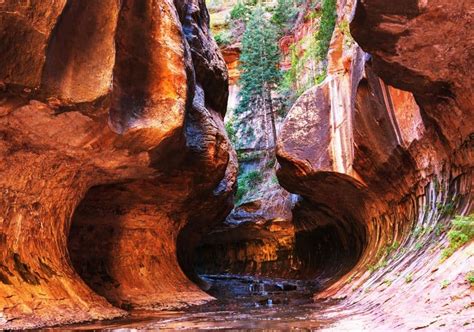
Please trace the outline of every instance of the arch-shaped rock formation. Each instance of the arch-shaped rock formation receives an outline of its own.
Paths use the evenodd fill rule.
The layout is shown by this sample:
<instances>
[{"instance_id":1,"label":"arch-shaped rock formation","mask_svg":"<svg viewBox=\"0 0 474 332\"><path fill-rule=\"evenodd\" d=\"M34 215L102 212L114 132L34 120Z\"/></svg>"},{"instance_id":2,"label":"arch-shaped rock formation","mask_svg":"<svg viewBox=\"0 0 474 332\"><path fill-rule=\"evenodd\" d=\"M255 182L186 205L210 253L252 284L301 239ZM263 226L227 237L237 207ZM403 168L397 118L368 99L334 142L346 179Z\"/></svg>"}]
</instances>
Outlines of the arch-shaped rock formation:
<instances>
[{"instance_id":1,"label":"arch-shaped rock formation","mask_svg":"<svg viewBox=\"0 0 474 332\"><path fill-rule=\"evenodd\" d=\"M440 263L440 248L447 242L444 233L454 215L472 213L472 172L473 162L472 125L474 118L472 103L472 79L465 55L473 52L464 31L457 32L449 17L456 17L457 25L470 19L465 2L456 3L408 1L393 3L374 1L358 1L352 12L351 32L366 54L356 45L349 49L345 46L343 33L338 25L333 36L329 58L328 78L320 85L306 92L295 104L286 119L280 137L277 154L281 167L278 172L279 181L287 190L302 195L306 213L316 226L323 219L319 214L320 205L324 205L332 211L345 211L344 216L358 216L349 220L353 227L360 227L362 236L347 227L339 235L340 239L355 237L362 249L358 258L346 265L342 259L321 261L321 269L332 271L325 290L315 296L320 299L329 297L348 298L337 310L354 314L347 322L361 319L366 326L392 328L400 325L412 328L446 323L461 328L472 312L469 308L469 283L460 281L449 299L436 290L449 264L452 275L462 279L470 272L466 262L472 262L468 247L444 264ZM339 20L349 11L352 2L339 2ZM452 34L466 41L458 43L445 36ZM441 48L442 55L432 57L428 55L438 53ZM433 312L438 313L438 319L433 321ZM340 328L348 327L342 321ZM399 298L395 292L405 294ZM393 281L398 287L390 287Z\"/></svg>"},{"instance_id":2,"label":"arch-shaped rock formation","mask_svg":"<svg viewBox=\"0 0 474 332\"><path fill-rule=\"evenodd\" d=\"M121 316L126 312L111 305L107 300L120 307L167 308L199 303L212 299L186 277L177 260L176 243L179 232L192 223L202 232L213 223L223 218L231 208L236 166L234 155L223 126L227 95L227 73L224 62L208 30L208 15L203 1L93 1L66 0L62 1L5 1L0 4L1 49L0 66L1 97L0 116L0 328L33 327ZM183 250L188 253L196 240L189 240Z\"/></svg>"}]
</instances>

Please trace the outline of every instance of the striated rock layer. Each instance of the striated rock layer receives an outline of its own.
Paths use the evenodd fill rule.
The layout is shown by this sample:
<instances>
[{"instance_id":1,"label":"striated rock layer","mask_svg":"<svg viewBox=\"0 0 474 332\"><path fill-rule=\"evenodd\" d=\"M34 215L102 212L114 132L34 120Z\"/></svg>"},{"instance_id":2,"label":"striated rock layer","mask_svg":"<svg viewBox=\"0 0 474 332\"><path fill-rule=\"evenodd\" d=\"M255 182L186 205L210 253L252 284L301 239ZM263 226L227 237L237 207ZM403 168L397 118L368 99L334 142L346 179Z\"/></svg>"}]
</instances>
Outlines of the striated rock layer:
<instances>
[{"instance_id":1,"label":"striated rock layer","mask_svg":"<svg viewBox=\"0 0 474 332\"><path fill-rule=\"evenodd\" d=\"M445 233L454 214L472 214L472 170L474 163L472 78L468 67L473 49L472 39L462 27L473 18L466 2L429 2L405 1L388 4L385 0L359 1L353 10L351 1L340 1L338 7L339 21L332 39L329 59L328 78L320 85L309 90L296 102L285 121L279 140L277 155L281 167L278 172L279 181L288 191L302 195L303 199L292 213L306 212L304 228L319 236L319 247L315 254L319 255L322 280L328 288L316 297L348 298L329 314L340 315L342 310L353 316L340 322L336 328L415 328L448 326L453 329L462 329L472 319L472 292L466 277L473 265L471 242L443 263L440 259L441 248L447 241ZM366 54L355 44L348 48L341 23L353 11L351 32Z\"/></svg>"},{"instance_id":2,"label":"striated rock layer","mask_svg":"<svg viewBox=\"0 0 474 332\"><path fill-rule=\"evenodd\" d=\"M302 268L302 261L295 250L297 239L291 210L293 206L292 196L280 187L269 188L262 196L243 203L235 207L223 223L213 229L203 238L198 249L197 258L195 263L199 272L203 274L219 274L223 273L278 277L303 277Z\"/></svg>"},{"instance_id":3,"label":"striated rock layer","mask_svg":"<svg viewBox=\"0 0 474 332\"><path fill-rule=\"evenodd\" d=\"M224 218L231 208L237 163L222 125L227 101L227 73L224 62L208 30L208 14L203 0L160 0L120 1L65 0L24 2L4 1L0 4L0 90L0 321L0 329L33 327L121 316L127 313L119 308L167 308L199 303L212 299L189 280L185 273L192 278L192 248L209 225ZM177 244L181 247L177 261Z\"/></svg>"}]
</instances>

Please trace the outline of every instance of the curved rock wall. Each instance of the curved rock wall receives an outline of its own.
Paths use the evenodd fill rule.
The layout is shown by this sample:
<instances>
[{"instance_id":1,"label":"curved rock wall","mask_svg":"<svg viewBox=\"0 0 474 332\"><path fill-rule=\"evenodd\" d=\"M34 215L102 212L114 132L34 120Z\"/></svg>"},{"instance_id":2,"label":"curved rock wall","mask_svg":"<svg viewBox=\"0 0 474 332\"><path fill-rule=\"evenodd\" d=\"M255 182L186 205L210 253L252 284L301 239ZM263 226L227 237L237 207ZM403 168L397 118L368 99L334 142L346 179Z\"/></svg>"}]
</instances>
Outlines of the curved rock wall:
<instances>
[{"instance_id":1,"label":"curved rock wall","mask_svg":"<svg viewBox=\"0 0 474 332\"><path fill-rule=\"evenodd\" d=\"M116 317L127 313L109 303L122 307L165 308L201 303L211 299L186 277L177 260L177 241L181 234L194 234L181 244L181 266L192 277L192 247L212 223L223 219L231 207L236 168L236 163L222 123L227 101L227 73L224 62L208 32L208 14L203 0L175 1L69 1L5 1L0 4L1 47L0 66L0 157L0 328L21 328Z\"/></svg>"},{"instance_id":2,"label":"curved rock wall","mask_svg":"<svg viewBox=\"0 0 474 332\"><path fill-rule=\"evenodd\" d=\"M320 265L327 289L316 297L348 298L336 309L354 316L343 321L337 328L354 327L355 319L366 328L403 326L410 328L451 326L460 329L472 315L470 285L465 279L472 264L472 242L442 264L440 260L441 247L447 243L445 232L454 214L472 214L472 169L474 160L472 138L472 84L465 55L472 53L472 41L461 31L457 30L449 18L456 18L458 28L471 19L464 1L458 3L405 1L391 4L375 0L358 2L353 11L351 32L366 54L356 44L349 48L344 43L344 33L339 22L332 39L327 80L320 85L306 92L292 108L281 131L277 154L281 167L278 173L280 183L291 192L301 194L307 217L306 227L320 234L321 246L317 254L324 256L337 251L343 255L335 259L321 260ZM340 23L352 10L352 2L340 1L338 11ZM453 284L444 291L439 290L444 279ZM329 225L337 230L335 238L326 230ZM460 44L454 40L465 38ZM297 215L300 206L292 212Z\"/></svg>"}]
</instances>

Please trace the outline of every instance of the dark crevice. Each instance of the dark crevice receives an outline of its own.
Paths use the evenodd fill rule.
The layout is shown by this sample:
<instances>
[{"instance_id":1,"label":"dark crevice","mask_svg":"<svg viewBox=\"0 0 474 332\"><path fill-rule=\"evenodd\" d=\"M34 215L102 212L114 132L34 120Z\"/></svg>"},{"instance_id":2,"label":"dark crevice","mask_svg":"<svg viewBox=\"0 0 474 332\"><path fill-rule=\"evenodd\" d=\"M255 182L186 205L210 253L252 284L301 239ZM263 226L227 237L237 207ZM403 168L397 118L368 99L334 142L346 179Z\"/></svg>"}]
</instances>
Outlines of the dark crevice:
<instances>
[{"instance_id":1,"label":"dark crevice","mask_svg":"<svg viewBox=\"0 0 474 332\"><path fill-rule=\"evenodd\" d=\"M292 218L289 226L291 230L274 234L266 229L272 225L273 221L267 221L268 227L258 227L251 221L227 230L221 226L210 233L198 248L195 268L201 275L253 275L259 277L311 280L317 282L319 291L326 288L352 269L358 262L367 245L367 230L363 221L365 205L362 198L366 195L347 180L334 175L322 174L311 179L308 178L307 183L318 183L317 193L312 193L311 200L301 198L292 210ZM263 255L270 250L269 256L275 249L276 255L265 261L259 261L259 249ZM278 243L285 236L291 245L279 251ZM248 218L252 217L250 212Z\"/></svg>"},{"instance_id":2,"label":"dark crevice","mask_svg":"<svg viewBox=\"0 0 474 332\"><path fill-rule=\"evenodd\" d=\"M77 272L90 288L100 295L105 297L114 304L119 305L121 304L108 294L119 286L112 276L110 271L114 268L113 263L113 258L116 253L113 246L116 241L120 236L120 217L125 211L118 205L118 201L114 204L112 199L107 204L105 200L101 200L101 197L114 197L114 191L120 190L118 185L109 185L107 186L100 186L91 188L82 201L76 209L72 219L68 240L68 250L73 266Z\"/></svg>"}]
</instances>

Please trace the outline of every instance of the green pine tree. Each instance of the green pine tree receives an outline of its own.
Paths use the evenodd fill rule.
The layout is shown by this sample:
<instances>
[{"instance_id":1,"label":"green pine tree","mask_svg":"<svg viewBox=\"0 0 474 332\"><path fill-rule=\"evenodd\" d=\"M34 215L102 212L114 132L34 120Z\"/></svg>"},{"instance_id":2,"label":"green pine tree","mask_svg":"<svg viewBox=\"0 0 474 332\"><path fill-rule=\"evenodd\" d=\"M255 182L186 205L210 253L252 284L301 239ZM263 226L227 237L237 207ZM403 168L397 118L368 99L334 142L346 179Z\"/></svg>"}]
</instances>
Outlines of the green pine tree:
<instances>
[{"instance_id":1,"label":"green pine tree","mask_svg":"<svg viewBox=\"0 0 474 332\"><path fill-rule=\"evenodd\" d=\"M266 17L264 9L258 5L254 10L246 26L242 41L241 62L241 68L240 86L241 84L240 101L236 112L242 112L251 109L257 112L264 112L270 116L272 127L273 144L275 144L276 140L276 134L275 117L273 109L273 103L271 95L273 89L275 89L281 78L281 74L279 69L280 53L278 45L277 27L272 24Z\"/></svg>"},{"instance_id":2,"label":"green pine tree","mask_svg":"<svg viewBox=\"0 0 474 332\"><path fill-rule=\"evenodd\" d=\"M272 16L272 22L280 29L279 34L284 34L285 29L287 29L290 22L296 15L298 12L298 5L296 4L296 0L278 0Z\"/></svg>"}]
</instances>

